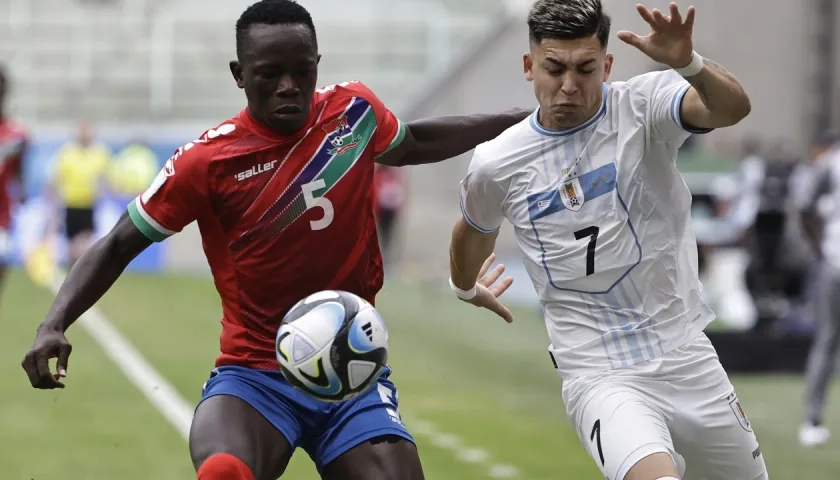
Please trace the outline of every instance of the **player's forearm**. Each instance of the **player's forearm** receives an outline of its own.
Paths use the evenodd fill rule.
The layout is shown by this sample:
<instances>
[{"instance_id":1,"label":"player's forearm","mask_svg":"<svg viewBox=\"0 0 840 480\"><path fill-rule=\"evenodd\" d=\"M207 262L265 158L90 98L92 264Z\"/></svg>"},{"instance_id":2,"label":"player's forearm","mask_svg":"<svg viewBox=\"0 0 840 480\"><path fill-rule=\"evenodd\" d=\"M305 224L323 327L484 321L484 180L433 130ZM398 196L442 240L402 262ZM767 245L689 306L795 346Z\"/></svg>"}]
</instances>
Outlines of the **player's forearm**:
<instances>
[{"instance_id":1,"label":"player's forearm","mask_svg":"<svg viewBox=\"0 0 840 480\"><path fill-rule=\"evenodd\" d=\"M458 116L448 116L428 118L410 122L407 125L416 143L400 160L400 165L415 165L440 162L463 154L471 150L480 144L493 139L512 126L527 118L531 111L520 109L515 109L506 112L494 114L481 114Z\"/></svg>"},{"instance_id":2,"label":"player's forearm","mask_svg":"<svg viewBox=\"0 0 840 480\"><path fill-rule=\"evenodd\" d=\"M493 252L497 233L485 234L478 232L470 227L463 219L459 219L453 230L450 248L450 275L455 286L463 290L469 290L475 285L479 273L484 262Z\"/></svg>"},{"instance_id":3,"label":"player's forearm","mask_svg":"<svg viewBox=\"0 0 840 480\"><path fill-rule=\"evenodd\" d=\"M735 125L748 115L751 110L751 103L748 95L743 87L733 74L717 63L709 59L704 59L704 68L696 75L685 78L694 88L697 98L704 108L691 108L691 102L684 102L682 115L684 122L699 128L721 128Z\"/></svg>"},{"instance_id":4,"label":"player's forearm","mask_svg":"<svg viewBox=\"0 0 840 480\"><path fill-rule=\"evenodd\" d=\"M149 245L149 241L130 232L124 222L131 222L124 217L110 233L90 247L74 265L61 287L41 327L57 330L63 332L98 301L113 285L131 261Z\"/></svg>"}]
</instances>

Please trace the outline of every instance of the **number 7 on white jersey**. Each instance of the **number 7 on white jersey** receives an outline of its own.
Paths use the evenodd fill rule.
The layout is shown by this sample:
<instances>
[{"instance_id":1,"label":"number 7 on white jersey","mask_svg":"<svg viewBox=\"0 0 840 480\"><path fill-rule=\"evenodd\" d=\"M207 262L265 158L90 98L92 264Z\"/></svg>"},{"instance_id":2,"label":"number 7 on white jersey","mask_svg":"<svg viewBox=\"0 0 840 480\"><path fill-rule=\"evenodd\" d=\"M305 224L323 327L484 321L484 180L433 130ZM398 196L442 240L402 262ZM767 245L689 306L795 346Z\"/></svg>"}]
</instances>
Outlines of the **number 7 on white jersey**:
<instances>
[{"instance_id":1,"label":"number 7 on white jersey","mask_svg":"<svg viewBox=\"0 0 840 480\"><path fill-rule=\"evenodd\" d=\"M322 196L317 198L313 195L315 191L326 187L324 179L318 179L301 186L307 210L316 207L320 207L323 211L323 215L322 219L310 221L311 229L315 231L326 229L332 222L334 217L334 210L333 205L328 198Z\"/></svg>"}]
</instances>

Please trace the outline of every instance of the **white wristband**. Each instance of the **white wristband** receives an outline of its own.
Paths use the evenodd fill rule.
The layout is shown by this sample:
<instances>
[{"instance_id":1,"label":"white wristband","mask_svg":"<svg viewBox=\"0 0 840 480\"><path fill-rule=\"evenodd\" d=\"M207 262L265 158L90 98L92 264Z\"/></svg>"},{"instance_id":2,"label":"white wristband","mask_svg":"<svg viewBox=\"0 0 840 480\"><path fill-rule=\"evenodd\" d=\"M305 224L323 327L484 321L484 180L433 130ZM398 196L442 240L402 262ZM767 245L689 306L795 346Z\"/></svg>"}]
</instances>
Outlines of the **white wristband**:
<instances>
[{"instance_id":1,"label":"white wristband","mask_svg":"<svg viewBox=\"0 0 840 480\"><path fill-rule=\"evenodd\" d=\"M477 292L477 286L475 285L469 290L462 290L456 286L450 276L449 281L450 287L455 293L458 298L466 301L470 300L476 296Z\"/></svg>"},{"instance_id":2,"label":"white wristband","mask_svg":"<svg viewBox=\"0 0 840 480\"><path fill-rule=\"evenodd\" d=\"M684 77L690 77L696 75L700 73L704 67L704 62L703 57L699 55L696 51L692 51L692 59L689 65L681 68L673 68L677 73Z\"/></svg>"}]
</instances>

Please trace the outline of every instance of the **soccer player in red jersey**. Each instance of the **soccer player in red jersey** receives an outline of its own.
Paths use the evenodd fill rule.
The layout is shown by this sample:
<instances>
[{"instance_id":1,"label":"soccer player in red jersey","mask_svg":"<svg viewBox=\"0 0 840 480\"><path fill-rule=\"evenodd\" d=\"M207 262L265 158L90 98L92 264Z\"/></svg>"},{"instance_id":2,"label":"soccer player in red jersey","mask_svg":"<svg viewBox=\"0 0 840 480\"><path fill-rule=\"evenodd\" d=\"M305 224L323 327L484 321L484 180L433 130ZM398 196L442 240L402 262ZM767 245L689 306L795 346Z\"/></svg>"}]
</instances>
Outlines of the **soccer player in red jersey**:
<instances>
[{"instance_id":1,"label":"soccer player in red jersey","mask_svg":"<svg viewBox=\"0 0 840 480\"><path fill-rule=\"evenodd\" d=\"M20 180L24 154L29 144L29 136L25 129L19 124L11 120L6 114L6 100L9 80L4 69L0 64L0 284L5 277L6 266L11 249L10 226L11 228L12 199L9 191L11 182Z\"/></svg>"},{"instance_id":2,"label":"soccer player in red jersey","mask_svg":"<svg viewBox=\"0 0 840 480\"><path fill-rule=\"evenodd\" d=\"M311 455L324 480L359 479L415 480L424 478L414 441L399 418L396 389L384 373L377 388L344 403L319 402L292 388L279 371L275 355L275 334L286 311L304 296L326 289L346 290L373 302L384 280L373 209L373 176L375 163L397 166L436 162L465 153L527 117L530 111L514 111L502 114L441 117L402 124L366 86L353 81L316 90L319 57L315 29L308 11L291 0L263 0L249 7L237 21L237 59L229 66L238 86L246 91L247 108L176 151L149 188L130 204L117 225L73 266L22 364L34 388L62 388L71 347L63 332L108 290L132 259L152 243L161 241L196 220L222 305L221 353L205 387L191 427L190 450L199 480L277 479L283 472L295 448L302 447ZM55 374L49 370L49 358L58 358Z\"/></svg>"}]
</instances>

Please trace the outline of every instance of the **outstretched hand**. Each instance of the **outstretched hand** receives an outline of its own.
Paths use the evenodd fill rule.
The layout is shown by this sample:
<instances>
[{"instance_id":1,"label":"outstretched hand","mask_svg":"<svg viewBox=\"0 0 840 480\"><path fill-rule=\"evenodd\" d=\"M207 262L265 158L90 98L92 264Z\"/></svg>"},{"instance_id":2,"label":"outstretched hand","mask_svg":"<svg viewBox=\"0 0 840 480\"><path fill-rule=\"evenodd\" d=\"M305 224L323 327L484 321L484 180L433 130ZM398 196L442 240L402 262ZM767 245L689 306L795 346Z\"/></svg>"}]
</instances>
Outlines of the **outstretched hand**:
<instances>
[{"instance_id":1,"label":"outstretched hand","mask_svg":"<svg viewBox=\"0 0 840 480\"><path fill-rule=\"evenodd\" d=\"M477 292L474 297L466 302L481 308L485 308L492 311L509 323L513 322L512 313L497 299L513 284L513 277L507 277L497 284L495 284L505 270L505 266L501 264L488 273L488 269L495 259L497 255L491 254L486 260L482 266L477 278L476 288Z\"/></svg>"},{"instance_id":2,"label":"outstretched hand","mask_svg":"<svg viewBox=\"0 0 840 480\"><path fill-rule=\"evenodd\" d=\"M684 19L676 3L672 2L669 6L670 15L665 15L657 9L649 10L639 3L636 8L641 17L650 25L650 33L644 37L629 31L619 31L617 35L619 39L635 47L655 61L673 68L682 68L687 66L692 62L693 44L692 36L695 14L695 8L689 5Z\"/></svg>"}]
</instances>

